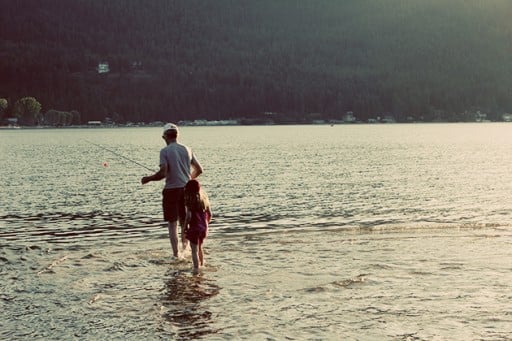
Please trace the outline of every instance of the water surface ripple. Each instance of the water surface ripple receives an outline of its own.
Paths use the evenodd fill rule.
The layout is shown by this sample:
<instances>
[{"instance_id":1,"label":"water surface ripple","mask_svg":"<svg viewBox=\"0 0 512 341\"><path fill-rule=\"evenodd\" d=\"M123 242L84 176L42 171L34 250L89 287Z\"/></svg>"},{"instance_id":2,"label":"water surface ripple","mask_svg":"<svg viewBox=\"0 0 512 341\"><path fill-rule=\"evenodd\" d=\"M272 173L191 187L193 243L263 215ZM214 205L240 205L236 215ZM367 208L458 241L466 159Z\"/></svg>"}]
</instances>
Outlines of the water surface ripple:
<instances>
[{"instance_id":1,"label":"water surface ripple","mask_svg":"<svg viewBox=\"0 0 512 341\"><path fill-rule=\"evenodd\" d=\"M158 169L158 151L163 145L160 128L74 129L25 129L0 131L0 168L2 176L0 213L1 339L178 339L235 339L480 340L507 340L512 334L512 246L510 195L512 191L512 124L425 124L417 125L348 125L229 127L182 127L180 140L192 146L206 170L201 179L214 207L214 218L205 247L207 264L200 273L192 273L189 252L180 259L171 259L167 231L161 217L161 182L141 186L139 180L149 171L86 141L91 141L153 169Z\"/></svg>"}]
</instances>

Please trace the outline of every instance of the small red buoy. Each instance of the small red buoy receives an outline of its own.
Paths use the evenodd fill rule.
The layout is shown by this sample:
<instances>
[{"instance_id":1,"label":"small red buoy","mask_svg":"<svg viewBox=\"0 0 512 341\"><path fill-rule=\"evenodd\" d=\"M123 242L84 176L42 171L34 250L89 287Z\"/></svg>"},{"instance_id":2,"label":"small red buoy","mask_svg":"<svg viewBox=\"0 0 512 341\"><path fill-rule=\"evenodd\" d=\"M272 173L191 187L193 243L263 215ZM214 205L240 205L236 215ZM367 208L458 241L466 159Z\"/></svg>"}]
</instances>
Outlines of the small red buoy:
<instances>
[{"instance_id":1,"label":"small red buoy","mask_svg":"<svg viewBox=\"0 0 512 341\"><path fill-rule=\"evenodd\" d=\"M106 167L108 167L108 163L107 162L103 162L103 166Z\"/></svg>"}]
</instances>

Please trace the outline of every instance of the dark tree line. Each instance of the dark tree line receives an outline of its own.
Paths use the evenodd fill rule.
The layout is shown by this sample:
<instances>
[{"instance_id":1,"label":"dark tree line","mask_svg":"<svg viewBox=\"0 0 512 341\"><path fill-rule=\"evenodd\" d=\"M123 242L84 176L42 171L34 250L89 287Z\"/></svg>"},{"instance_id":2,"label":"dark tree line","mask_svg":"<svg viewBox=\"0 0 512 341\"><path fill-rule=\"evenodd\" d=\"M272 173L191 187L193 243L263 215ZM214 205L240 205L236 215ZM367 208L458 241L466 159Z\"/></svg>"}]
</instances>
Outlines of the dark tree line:
<instances>
[{"instance_id":1,"label":"dark tree line","mask_svg":"<svg viewBox=\"0 0 512 341\"><path fill-rule=\"evenodd\" d=\"M78 111L82 121L97 120L115 116L117 120L142 121L196 119L258 118L263 112L280 112L291 121L305 121L314 114L322 118L339 118L349 110L362 120L382 113L392 113L398 120L413 119L458 121L467 119L467 110L481 110L489 113L491 119L499 119L501 113L512 111L512 26L509 22L512 4L509 0L482 1L478 0L317 0L265 0L251 1L229 0L111 0L107 1L85 0L22 0L16 1L0 0L0 97L12 103L26 96L34 96L42 105L42 110ZM103 62L108 62L110 72L99 74L96 67ZM11 106L2 112L5 117L13 112Z\"/></svg>"}]
</instances>

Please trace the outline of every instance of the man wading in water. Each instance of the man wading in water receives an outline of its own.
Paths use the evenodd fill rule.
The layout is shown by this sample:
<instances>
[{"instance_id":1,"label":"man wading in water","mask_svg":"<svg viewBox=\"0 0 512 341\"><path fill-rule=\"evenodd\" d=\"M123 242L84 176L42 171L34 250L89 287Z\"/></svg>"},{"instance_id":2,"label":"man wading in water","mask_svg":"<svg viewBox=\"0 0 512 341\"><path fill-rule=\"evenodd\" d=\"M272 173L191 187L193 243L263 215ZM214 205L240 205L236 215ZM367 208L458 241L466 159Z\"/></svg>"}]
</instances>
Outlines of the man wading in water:
<instances>
[{"instance_id":1,"label":"man wading in water","mask_svg":"<svg viewBox=\"0 0 512 341\"><path fill-rule=\"evenodd\" d=\"M160 152L160 170L150 176L146 176L141 179L141 183L145 184L151 181L158 181L165 178L165 186L162 193L162 200L164 220L168 222L168 228L170 241L174 256L178 258L178 242L177 223L180 222L183 247L185 250L187 243L184 232L185 213L184 192L184 187L189 180L197 178L203 171L202 167L190 148L177 142L178 132L178 128L175 124L167 123L164 127L163 138L167 145Z\"/></svg>"}]
</instances>

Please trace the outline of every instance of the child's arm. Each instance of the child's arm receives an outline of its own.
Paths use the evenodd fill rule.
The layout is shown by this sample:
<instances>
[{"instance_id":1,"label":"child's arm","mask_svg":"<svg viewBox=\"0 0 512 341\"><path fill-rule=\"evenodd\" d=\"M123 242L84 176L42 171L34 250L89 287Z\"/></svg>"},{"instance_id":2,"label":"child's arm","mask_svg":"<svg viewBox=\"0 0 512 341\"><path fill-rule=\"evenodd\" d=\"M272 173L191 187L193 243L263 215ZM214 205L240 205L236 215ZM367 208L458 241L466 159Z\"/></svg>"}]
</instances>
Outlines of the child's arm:
<instances>
[{"instance_id":1,"label":"child's arm","mask_svg":"<svg viewBox=\"0 0 512 341\"><path fill-rule=\"evenodd\" d=\"M206 210L208 218L208 223L210 223L212 219L213 215L212 214L211 208L209 207L208 206Z\"/></svg>"},{"instance_id":2,"label":"child's arm","mask_svg":"<svg viewBox=\"0 0 512 341\"><path fill-rule=\"evenodd\" d=\"M188 229L191 218L191 212L189 208L188 207L184 208L186 209L186 215L185 219L184 228L186 230Z\"/></svg>"},{"instance_id":3,"label":"child's arm","mask_svg":"<svg viewBox=\"0 0 512 341\"><path fill-rule=\"evenodd\" d=\"M189 224L191 219L191 214L190 210L186 207L186 215L183 227L182 228L181 237L183 248L187 247L186 246L187 239L186 234L189 228Z\"/></svg>"}]
</instances>

